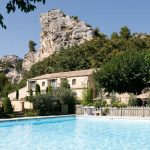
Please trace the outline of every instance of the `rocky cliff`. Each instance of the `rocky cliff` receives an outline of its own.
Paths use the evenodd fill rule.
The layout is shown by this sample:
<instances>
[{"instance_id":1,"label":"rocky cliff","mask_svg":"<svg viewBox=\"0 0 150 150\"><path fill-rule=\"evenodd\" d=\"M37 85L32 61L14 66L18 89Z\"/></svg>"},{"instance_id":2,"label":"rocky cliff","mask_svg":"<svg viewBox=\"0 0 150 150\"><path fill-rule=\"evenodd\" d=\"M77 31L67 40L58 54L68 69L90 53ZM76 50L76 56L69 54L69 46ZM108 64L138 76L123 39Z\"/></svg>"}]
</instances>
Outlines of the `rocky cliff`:
<instances>
[{"instance_id":1,"label":"rocky cliff","mask_svg":"<svg viewBox=\"0 0 150 150\"><path fill-rule=\"evenodd\" d=\"M0 72L4 73L12 83L18 83L20 81L21 77L21 69L22 61L18 56L14 55L7 55L0 58Z\"/></svg>"},{"instance_id":2,"label":"rocky cliff","mask_svg":"<svg viewBox=\"0 0 150 150\"><path fill-rule=\"evenodd\" d=\"M54 9L50 11L41 15L40 17L41 29L40 39L41 45L40 49L36 52L30 52L26 54L24 60L23 59L23 64L22 66L23 70L30 70L30 69L33 64L43 60L43 59L47 57L56 51L58 51L62 48L66 48L70 46L77 45L78 45L88 40L91 40L93 37L93 30L91 26L87 24L83 21L79 20L78 17L74 16L68 16L63 13L60 9Z\"/></svg>"}]
</instances>

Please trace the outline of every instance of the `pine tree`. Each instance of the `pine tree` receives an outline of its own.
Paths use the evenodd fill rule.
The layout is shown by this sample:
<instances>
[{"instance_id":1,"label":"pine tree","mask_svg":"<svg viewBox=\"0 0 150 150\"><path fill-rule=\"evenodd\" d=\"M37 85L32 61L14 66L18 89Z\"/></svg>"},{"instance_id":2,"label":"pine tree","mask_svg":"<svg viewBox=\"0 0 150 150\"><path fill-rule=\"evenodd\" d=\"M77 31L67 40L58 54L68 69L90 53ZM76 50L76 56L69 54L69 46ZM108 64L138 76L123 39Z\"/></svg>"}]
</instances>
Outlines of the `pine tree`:
<instances>
[{"instance_id":1,"label":"pine tree","mask_svg":"<svg viewBox=\"0 0 150 150\"><path fill-rule=\"evenodd\" d=\"M35 48L36 44L37 45L34 41L30 40L29 43L29 51L31 52L35 52L36 51Z\"/></svg>"}]
</instances>

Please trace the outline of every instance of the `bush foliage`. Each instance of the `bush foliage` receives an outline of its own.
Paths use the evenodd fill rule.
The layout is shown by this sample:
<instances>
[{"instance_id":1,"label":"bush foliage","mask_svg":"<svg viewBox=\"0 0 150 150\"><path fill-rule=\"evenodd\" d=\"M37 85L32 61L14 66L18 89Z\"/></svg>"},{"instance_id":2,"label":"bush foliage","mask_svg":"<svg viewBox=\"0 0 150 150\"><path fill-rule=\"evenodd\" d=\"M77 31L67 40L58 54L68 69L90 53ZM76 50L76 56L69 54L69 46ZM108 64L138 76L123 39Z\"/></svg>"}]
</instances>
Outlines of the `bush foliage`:
<instances>
[{"instance_id":1,"label":"bush foliage","mask_svg":"<svg viewBox=\"0 0 150 150\"><path fill-rule=\"evenodd\" d=\"M38 112L38 115L49 115L53 112L55 111L59 111L59 102L57 98L58 97L55 97L49 94L45 94L41 95L38 95L36 96L34 102L33 100L33 105L34 109Z\"/></svg>"},{"instance_id":2,"label":"bush foliage","mask_svg":"<svg viewBox=\"0 0 150 150\"><path fill-rule=\"evenodd\" d=\"M110 93L114 91L119 93L123 93L125 92L139 94L141 93L143 89L150 86L150 61L149 61L145 58L148 58L148 54L150 54L150 51L146 51L144 52L126 52L115 57L104 65L103 65L101 69L97 70L97 71L94 76L97 84L98 84L98 86L105 89L105 91L109 92Z\"/></svg>"},{"instance_id":3,"label":"bush foliage","mask_svg":"<svg viewBox=\"0 0 150 150\"><path fill-rule=\"evenodd\" d=\"M3 100L3 106L2 104L3 110L3 112L6 114L13 114L13 107L12 107L10 99L7 97L6 96Z\"/></svg>"},{"instance_id":4,"label":"bush foliage","mask_svg":"<svg viewBox=\"0 0 150 150\"><path fill-rule=\"evenodd\" d=\"M83 105L88 105L92 103L93 103L93 89L91 88L87 88L89 89L84 89L82 98L83 102Z\"/></svg>"}]
</instances>

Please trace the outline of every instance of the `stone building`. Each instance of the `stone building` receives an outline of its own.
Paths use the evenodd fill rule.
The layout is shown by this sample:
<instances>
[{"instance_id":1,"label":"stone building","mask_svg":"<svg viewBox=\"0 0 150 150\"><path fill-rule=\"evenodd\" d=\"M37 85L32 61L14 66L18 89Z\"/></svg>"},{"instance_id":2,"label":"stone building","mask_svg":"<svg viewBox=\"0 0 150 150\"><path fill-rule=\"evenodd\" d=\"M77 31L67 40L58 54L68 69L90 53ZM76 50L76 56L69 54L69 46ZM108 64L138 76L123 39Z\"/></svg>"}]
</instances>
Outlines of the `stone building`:
<instances>
[{"instance_id":1,"label":"stone building","mask_svg":"<svg viewBox=\"0 0 150 150\"><path fill-rule=\"evenodd\" d=\"M57 89L60 85L60 84L63 79L67 79L70 86L70 89L74 91L75 92L78 99L82 99L83 90L89 87L93 89L93 99L96 95L95 87L92 76L94 71L93 69L90 69L86 70L81 70L75 71L63 72L57 73L47 74L40 76L34 78L28 79L27 84L27 96L31 88L34 94L35 90L36 83L37 84L39 84L42 94L46 92L46 88L50 85L54 88L52 89Z\"/></svg>"}]
</instances>

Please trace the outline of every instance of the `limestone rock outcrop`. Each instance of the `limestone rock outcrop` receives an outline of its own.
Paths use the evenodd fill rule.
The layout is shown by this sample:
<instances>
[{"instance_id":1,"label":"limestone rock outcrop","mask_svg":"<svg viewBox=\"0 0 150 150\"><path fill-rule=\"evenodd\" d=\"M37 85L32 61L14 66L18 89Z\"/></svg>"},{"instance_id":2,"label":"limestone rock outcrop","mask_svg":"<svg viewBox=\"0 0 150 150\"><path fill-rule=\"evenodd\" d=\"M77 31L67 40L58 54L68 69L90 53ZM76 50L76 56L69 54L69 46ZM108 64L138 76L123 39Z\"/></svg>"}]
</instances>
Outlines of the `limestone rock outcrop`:
<instances>
[{"instance_id":1,"label":"limestone rock outcrop","mask_svg":"<svg viewBox=\"0 0 150 150\"><path fill-rule=\"evenodd\" d=\"M20 82L22 78L21 72L20 72L15 69L9 68L8 72L5 74L7 78L12 82L10 83L16 84Z\"/></svg>"},{"instance_id":2,"label":"limestone rock outcrop","mask_svg":"<svg viewBox=\"0 0 150 150\"><path fill-rule=\"evenodd\" d=\"M0 58L0 72L4 73L7 78L13 83L18 83L21 79L21 70L17 69L18 68L18 64L22 62L22 61L18 56L14 55L6 55Z\"/></svg>"},{"instance_id":3,"label":"limestone rock outcrop","mask_svg":"<svg viewBox=\"0 0 150 150\"><path fill-rule=\"evenodd\" d=\"M38 62L37 56L37 52L30 52L26 54L25 53L24 61L23 59L22 69L25 70L30 70L31 66L37 62Z\"/></svg>"},{"instance_id":4,"label":"limestone rock outcrop","mask_svg":"<svg viewBox=\"0 0 150 150\"><path fill-rule=\"evenodd\" d=\"M19 60L20 62L20 58L18 56L14 55L6 55L2 57L1 56L0 61L3 63L11 63L14 67Z\"/></svg>"},{"instance_id":5,"label":"limestone rock outcrop","mask_svg":"<svg viewBox=\"0 0 150 150\"><path fill-rule=\"evenodd\" d=\"M58 9L54 9L46 13L41 14L40 18L41 28L40 41L41 45L40 49L36 53L34 52L30 52L27 54L26 54L23 62L23 66L22 66L24 70L30 70L30 68L33 64L43 60L43 59L47 57L56 51L62 50L60 49L70 47L74 45L78 45L88 40L91 40L93 37L93 33L94 31L92 27L84 22L84 21L79 20L78 17L74 16L68 16L63 13L62 10Z\"/></svg>"}]
</instances>

